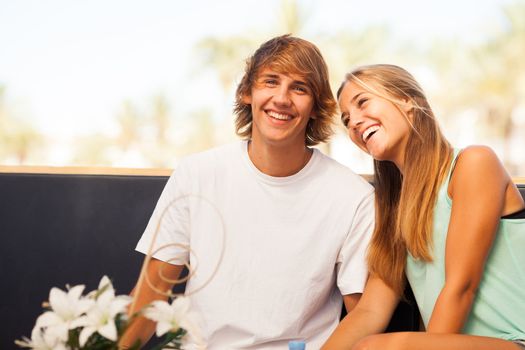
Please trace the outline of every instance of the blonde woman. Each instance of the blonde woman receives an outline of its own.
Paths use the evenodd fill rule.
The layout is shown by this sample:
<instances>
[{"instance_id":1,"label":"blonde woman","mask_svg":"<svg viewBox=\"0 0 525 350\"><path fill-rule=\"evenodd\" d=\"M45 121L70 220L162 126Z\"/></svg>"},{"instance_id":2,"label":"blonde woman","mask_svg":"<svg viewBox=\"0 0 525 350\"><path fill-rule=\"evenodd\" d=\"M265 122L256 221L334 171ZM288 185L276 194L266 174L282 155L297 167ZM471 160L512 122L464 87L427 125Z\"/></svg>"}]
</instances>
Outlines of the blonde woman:
<instances>
[{"instance_id":1,"label":"blonde woman","mask_svg":"<svg viewBox=\"0 0 525 350\"><path fill-rule=\"evenodd\" d=\"M420 86L406 70L392 65L374 65L361 67L348 74L338 92L342 120L353 142L374 158L376 197L376 225L368 255L370 277L361 300L325 345L324 349L465 349L516 350L525 348L525 205L517 188L492 150L482 146L471 146L461 150L454 149L442 134L427 100ZM426 331L380 334L386 327L404 288L405 277L413 290Z\"/></svg>"}]
</instances>

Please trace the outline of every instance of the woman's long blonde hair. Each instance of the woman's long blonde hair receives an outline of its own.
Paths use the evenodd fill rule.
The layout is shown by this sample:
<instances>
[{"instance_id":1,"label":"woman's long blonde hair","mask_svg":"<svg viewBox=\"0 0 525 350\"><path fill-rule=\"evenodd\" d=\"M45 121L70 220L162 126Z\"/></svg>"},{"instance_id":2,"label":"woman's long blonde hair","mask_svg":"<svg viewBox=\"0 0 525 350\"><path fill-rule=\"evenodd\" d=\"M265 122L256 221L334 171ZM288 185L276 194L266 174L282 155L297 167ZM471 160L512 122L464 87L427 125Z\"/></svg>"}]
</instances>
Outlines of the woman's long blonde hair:
<instances>
[{"instance_id":1,"label":"woman's long blonde hair","mask_svg":"<svg viewBox=\"0 0 525 350\"><path fill-rule=\"evenodd\" d=\"M402 111L401 104L407 101L412 105L411 111L405 116L412 128L408 139L404 161L404 173L402 174L393 162L374 160L374 184L376 191L376 224L368 253L368 261L370 272L379 276L393 289L402 295L405 283L404 271L406 263L407 251L416 259L431 261L433 214L438 192L448 170L452 154L452 148L442 133L422 89L412 75L402 68L392 65L379 64L359 67L347 75L338 92L338 98L346 82L353 82L368 91L392 102Z\"/></svg>"}]
</instances>

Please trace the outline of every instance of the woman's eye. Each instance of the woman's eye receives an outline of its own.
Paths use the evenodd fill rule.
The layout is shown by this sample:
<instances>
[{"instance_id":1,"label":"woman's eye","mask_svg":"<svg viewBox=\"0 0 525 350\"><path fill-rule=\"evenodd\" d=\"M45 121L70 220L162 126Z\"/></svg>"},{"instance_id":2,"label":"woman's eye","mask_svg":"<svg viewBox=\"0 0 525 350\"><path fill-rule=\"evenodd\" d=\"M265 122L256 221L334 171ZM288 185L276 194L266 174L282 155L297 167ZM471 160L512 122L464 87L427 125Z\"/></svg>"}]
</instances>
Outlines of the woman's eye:
<instances>
[{"instance_id":1,"label":"woman's eye","mask_svg":"<svg viewBox=\"0 0 525 350\"><path fill-rule=\"evenodd\" d=\"M277 80L273 79L267 79L266 81L265 79L265 84L268 85L273 86L277 85Z\"/></svg>"},{"instance_id":2,"label":"woman's eye","mask_svg":"<svg viewBox=\"0 0 525 350\"><path fill-rule=\"evenodd\" d=\"M369 100L366 98L362 98L364 99L360 99L357 104L359 106L357 107L362 107L363 104Z\"/></svg>"},{"instance_id":3,"label":"woman's eye","mask_svg":"<svg viewBox=\"0 0 525 350\"><path fill-rule=\"evenodd\" d=\"M350 120L350 117L347 115L342 115L341 118L341 120L344 126L347 128Z\"/></svg>"}]
</instances>

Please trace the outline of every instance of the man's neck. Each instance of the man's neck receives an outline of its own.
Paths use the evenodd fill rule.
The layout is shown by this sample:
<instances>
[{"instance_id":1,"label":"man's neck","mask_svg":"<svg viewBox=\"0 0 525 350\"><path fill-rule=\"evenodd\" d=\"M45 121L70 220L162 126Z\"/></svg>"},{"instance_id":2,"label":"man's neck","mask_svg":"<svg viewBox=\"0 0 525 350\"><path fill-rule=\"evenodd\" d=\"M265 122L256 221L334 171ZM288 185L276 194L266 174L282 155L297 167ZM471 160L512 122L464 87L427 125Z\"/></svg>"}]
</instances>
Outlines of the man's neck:
<instances>
[{"instance_id":1,"label":"man's neck","mask_svg":"<svg viewBox=\"0 0 525 350\"><path fill-rule=\"evenodd\" d=\"M276 146L262 145L249 141L248 146L248 154L253 164L262 172L268 175L276 177L284 177L293 175L299 172L307 164L310 159L313 151L305 146L307 145L297 146Z\"/></svg>"}]
</instances>

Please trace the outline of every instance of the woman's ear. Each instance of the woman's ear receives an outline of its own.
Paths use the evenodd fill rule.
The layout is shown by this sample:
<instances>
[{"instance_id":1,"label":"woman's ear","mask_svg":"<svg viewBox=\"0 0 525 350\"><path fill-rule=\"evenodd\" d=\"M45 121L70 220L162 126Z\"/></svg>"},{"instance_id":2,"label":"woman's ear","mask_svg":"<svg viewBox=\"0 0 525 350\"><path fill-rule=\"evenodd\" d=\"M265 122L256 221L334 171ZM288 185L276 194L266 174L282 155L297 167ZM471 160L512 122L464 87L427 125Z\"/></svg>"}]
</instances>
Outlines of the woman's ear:
<instances>
[{"instance_id":1,"label":"woman's ear","mask_svg":"<svg viewBox=\"0 0 525 350\"><path fill-rule=\"evenodd\" d=\"M405 113L410 114L411 114L412 111L414 107L414 105L411 99L404 99L403 101L402 108Z\"/></svg>"},{"instance_id":2,"label":"woman's ear","mask_svg":"<svg viewBox=\"0 0 525 350\"><path fill-rule=\"evenodd\" d=\"M400 107L402 111L409 120L410 123L414 122L413 121L414 115L413 110L414 112L414 104L412 100L410 99L404 99L400 105Z\"/></svg>"}]
</instances>

